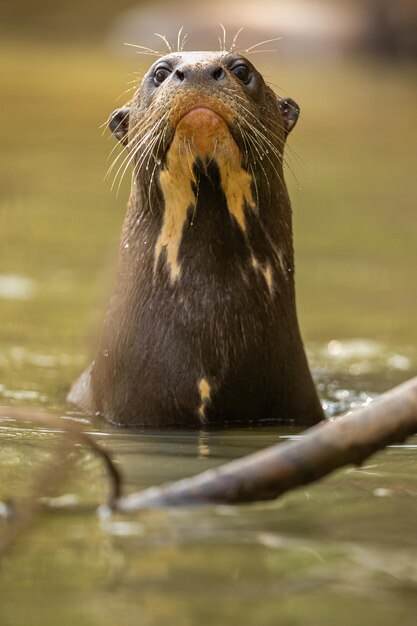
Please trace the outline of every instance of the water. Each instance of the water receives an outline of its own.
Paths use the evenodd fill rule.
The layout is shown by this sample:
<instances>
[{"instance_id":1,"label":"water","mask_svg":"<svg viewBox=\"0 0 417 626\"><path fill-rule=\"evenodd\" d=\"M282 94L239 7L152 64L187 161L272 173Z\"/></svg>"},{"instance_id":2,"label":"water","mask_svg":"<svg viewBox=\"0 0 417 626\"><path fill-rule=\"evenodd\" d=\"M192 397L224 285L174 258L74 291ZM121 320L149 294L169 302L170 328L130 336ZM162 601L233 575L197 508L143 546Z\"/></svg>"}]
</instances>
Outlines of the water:
<instances>
[{"instance_id":1,"label":"water","mask_svg":"<svg viewBox=\"0 0 417 626\"><path fill-rule=\"evenodd\" d=\"M0 560L0 626L106 626L213 625L272 626L415 625L417 610L417 515L416 438L375 455L362 469L345 468L316 484L289 493L275 502L242 506L150 511L131 516L109 515L98 506L107 500L107 485L101 462L83 447L73 443L63 450L61 433L33 422L16 422L11 416L0 419L0 542L10 525L5 516L11 498L21 510L32 502L34 485L43 471L43 484L56 483L41 511ZM99 126L118 105L114 98L125 90L126 73L141 70L142 59L114 59L102 50L7 41L1 43L1 96L6 120L19 120L17 141L15 124L3 124L0 146L0 404L51 409L78 423L110 452L125 476L126 490L136 490L191 475L279 441L298 431L267 428L202 432L124 432L69 412L64 400L69 385L84 368L97 343L114 270L115 249L128 191L124 181L118 199L102 181L112 143L100 138ZM297 292L301 326L326 413L330 416L366 404L383 391L417 374L415 203L413 134L417 88L409 68L336 64L314 69L310 63L290 66L272 59L267 77L302 104L301 120L290 141L305 168L294 166L304 192L296 194L291 173L287 174L294 206ZM54 461L57 450L69 472L65 480ZM401 102L401 115L394 116L389 92Z\"/></svg>"},{"instance_id":2,"label":"water","mask_svg":"<svg viewBox=\"0 0 417 626\"><path fill-rule=\"evenodd\" d=\"M79 444L70 446L66 462L70 463L69 478L57 481L54 493L43 501L46 506L3 557L0 572L1 597L0 620L1 625L98 624L162 624L169 620L178 625L211 624L332 624L336 616L340 625L371 624L414 624L417 586L417 550L414 531L417 517L416 436L403 445L393 446L369 460L364 467L342 469L319 483L295 491L274 502L235 507L219 506L152 511L127 516L111 514L99 504L106 501L107 485L101 462ZM67 411L67 418L76 421L111 453L125 477L127 492L188 476L280 441L297 432L291 429L265 428L200 432L119 432L100 422ZM356 340L312 346L310 352L326 412L330 415L369 403L383 388L392 386L417 370L412 350L395 351L374 342ZM30 501L33 478L49 464L54 468L53 454L62 437L55 429L3 417L0 421L0 502L12 500L22 507ZM42 355L16 349L1 357L22 366L29 361L39 373L71 367L69 355ZM2 387L1 400L49 407L54 404L45 392L36 397ZM5 506L0 507L0 530L6 531ZM364 386L365 375L346 374L349 370L366 372L368 387Z\"/></svg>"}]
</instances>

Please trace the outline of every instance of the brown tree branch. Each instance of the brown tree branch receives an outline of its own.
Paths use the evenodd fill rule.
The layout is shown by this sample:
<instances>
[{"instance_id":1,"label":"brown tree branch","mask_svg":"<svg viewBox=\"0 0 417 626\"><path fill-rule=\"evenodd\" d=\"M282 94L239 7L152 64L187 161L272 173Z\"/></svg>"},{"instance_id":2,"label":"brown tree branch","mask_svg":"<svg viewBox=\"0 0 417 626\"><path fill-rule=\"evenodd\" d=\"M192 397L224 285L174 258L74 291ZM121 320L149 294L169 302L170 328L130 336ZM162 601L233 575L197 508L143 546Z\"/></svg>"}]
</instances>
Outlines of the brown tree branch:
<instances>
[{"instance_id":1,"label":"brown tree branch","mask_svg":"<svg viewBox=\"0 0 417 626\"><path fill-rule=\"evenodd\" d=\"M369 405L331 421L322 423L306 431L299 439L275 445L196 476L156 488L152 488L120 498L115 504L114 509L128 513L148 508L211 503L235 504L276 498L285 492L298 486L310 483L345 465L351 464L360 465L372 454L390 444L403 441L417 431L417 377L388 392Z\"/></svg>"}]
</instances>

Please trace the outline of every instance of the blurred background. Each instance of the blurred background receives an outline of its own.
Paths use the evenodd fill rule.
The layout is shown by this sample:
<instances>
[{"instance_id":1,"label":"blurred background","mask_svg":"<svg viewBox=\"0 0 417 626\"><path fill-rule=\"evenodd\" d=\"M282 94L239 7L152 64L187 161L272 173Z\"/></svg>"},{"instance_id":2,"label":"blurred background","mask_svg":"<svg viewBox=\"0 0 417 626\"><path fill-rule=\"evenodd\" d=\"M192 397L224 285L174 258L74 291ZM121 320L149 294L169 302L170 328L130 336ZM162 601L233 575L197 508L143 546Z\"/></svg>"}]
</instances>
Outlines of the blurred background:
<instances>
[{"instance_id":1,"label":"blurred background","mask_svg":"<svg viewBox=\"0 0 417 626\"><path fill-rule=\"evenodd\" d=\"M260 41L280 37L279 41L266 43L251 57L278 94L292 97L301 105L301 117L287 148L288 167L286 173L294 211L298 306L302 330L314 366L337 368L358 376L369 371L370 363L379 362L381 377L386 370L405 377L415 368L417 231L415 177L417 9L413 0L338 0L248 0L176 2L120 0L116 3L99 0L63 2L21 0L3 3L0 30L0 96L2 116L0 151L0 392L7 401L61 402L69 383L92 355L111 291L119 234L130 186L127 175L118 194L104 178L115 142L103 125L111 111L125 102L154 58L137 54L126 42L164 50L163 42L152 33L163 33L174 44L181 25L188 34L187 49L217 49L221 22L226 28L228 45L241 26L238 48L244 49Z\"/></svg>"}]
</instances>

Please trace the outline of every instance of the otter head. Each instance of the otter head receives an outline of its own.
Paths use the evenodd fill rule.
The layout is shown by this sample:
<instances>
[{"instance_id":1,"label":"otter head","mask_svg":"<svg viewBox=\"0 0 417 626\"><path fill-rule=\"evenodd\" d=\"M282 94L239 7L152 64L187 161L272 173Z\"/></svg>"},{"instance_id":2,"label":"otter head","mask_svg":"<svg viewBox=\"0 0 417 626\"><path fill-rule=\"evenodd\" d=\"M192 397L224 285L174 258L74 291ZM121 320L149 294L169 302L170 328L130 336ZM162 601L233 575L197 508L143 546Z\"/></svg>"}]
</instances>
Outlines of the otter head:
<instances>
[{"instance_id":1,"label":"otter head","mask_svg":"<svg viewBox=\"0 0 417 626\"><path fill-rule=\"evenodd\" d=\"M260 160L264 162L263 169L270 167L275 168L281 163L284 144L288 134L296 124L300 108L291 98L278 98L251 62L239 54L224 52L174 52L158 59L148 71L130 104L113 112L109 120L110 129L132 154L132 163L138 172L144 167L156 164L163 164L173 142L185 158L207 162L221 155L235 158L238 152L240 161L246 168L259 169Z\"/></svg>"},{"instance_id":2,"label":"otter head","mask_svg":"<svg viewBox=\"0 0 417 626\"><path fill-rule=\"evenodd\" d=\"M161 253L165 251L171 280L175 282L180 274L179 251L185 224L199 215L204 196L205 206L216 207L227 206L231 228L237 226L241 236L248 237L248 219L262 217L274 198L281 198L280 220L286 220L290 229L290 210L282 175L282 164L285 139L297 121L299 109L294 101L277 97L251 62L239 54L224 52L173 52L157 60L149 70L129 106L116 110L110 117L110 128L129 153L121 165L125 172L129 164L133 166L134 196L140 198L140 210L163 216L162 227L155 247L155 269L159 264Z\"/></svg>"}]
</instances>

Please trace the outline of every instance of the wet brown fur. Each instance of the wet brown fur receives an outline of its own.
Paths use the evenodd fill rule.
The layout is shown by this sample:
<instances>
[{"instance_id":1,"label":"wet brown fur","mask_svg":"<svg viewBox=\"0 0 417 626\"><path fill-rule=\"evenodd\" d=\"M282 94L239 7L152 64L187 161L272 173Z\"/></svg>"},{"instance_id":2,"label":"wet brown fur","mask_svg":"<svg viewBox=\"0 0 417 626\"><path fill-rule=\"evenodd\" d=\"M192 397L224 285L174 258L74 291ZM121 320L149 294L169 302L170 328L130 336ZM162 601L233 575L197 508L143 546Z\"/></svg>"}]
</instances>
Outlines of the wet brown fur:
<instances>
[{"instance_id":1,"label":"wet brown fur","mask_svg":"<svg viewBox=\"0 0 417 626\"><path fill-rule=\"evenodd\" d=\"M117 164L119 176L132 165L132 190L122 234L118 275L95 362L74 386L69 398L86 409L101 413L109 422L129 426L169 427L274 422L312 425L323 415L307 363L298 326L295 303L291 208L283 177L282 163L285 139L296 119L293 101L280 101L249 61L237 53L175 52L157 60L143 80L129 107L113 116L110 126L128 150ZM245 83L236 76L236 62L249 67L251 82ZM156 70L165 66L170 70L165 80L156 85Z\"/></svg>"}]
</instances>

